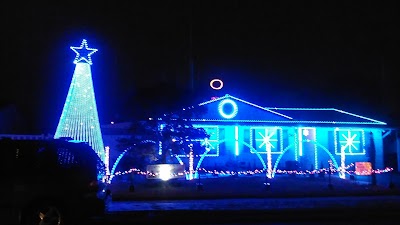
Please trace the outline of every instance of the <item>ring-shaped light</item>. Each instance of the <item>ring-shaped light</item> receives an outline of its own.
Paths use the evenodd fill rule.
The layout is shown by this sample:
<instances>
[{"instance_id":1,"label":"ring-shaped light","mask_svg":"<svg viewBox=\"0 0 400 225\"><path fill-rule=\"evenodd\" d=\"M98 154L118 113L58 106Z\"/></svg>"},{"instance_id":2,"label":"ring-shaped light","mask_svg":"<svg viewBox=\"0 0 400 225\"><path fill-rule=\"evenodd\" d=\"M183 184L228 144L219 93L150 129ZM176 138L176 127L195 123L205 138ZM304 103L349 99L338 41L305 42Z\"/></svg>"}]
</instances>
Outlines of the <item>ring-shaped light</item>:
<instances>
[{"instance_id":1,"label":"ring-shaped light","mask_svg":"<svg viewBox=\"0 0 400 225\"><path fill-rule=\"evenodd\" d=\"M222 80L218 79L214 79L210 81L210 87L215 90L221 90L223 88L223 84ZM219 84L218 86L214 85L215 82L218 82Z\"/></svg>"},{"instance_id":2,"label":"ring-shaped light","mask_svg":"<svg viewBox=\"0 0 400 225\"><path fill-rule=\"evenodd\" d=\"M227 119L231 119L235 117L237 115L238 111L238 107L236 103L233 100L229 99L224 99L219 103L218 108L219 114L223 117ZM233 109L231 113L230 114L226 114L224 111L224 106L225 104L229 104L231 105Z\"/></svg>"}]
</instances>

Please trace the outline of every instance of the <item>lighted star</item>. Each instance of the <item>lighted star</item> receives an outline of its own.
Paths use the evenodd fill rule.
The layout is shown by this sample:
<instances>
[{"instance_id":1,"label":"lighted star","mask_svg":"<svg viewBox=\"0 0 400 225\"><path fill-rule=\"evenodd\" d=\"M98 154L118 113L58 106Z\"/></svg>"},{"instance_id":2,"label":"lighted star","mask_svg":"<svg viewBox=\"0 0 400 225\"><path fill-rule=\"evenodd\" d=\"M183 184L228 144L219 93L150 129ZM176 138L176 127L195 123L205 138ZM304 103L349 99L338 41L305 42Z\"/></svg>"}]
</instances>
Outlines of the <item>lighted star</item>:
<instances>
[{"instance_id":1,"label":"lighted star","mask_svg":"<svg viewBox=\"0 0 400 225\"><path fill-rule=\"evenodd\" d=\"M90 65L92 65L91 55L98 51L97 49L91 48L88 47L87 40L85 39L83 39L81 44L80 47L70 47L76 54L74 61L75 64L79 62L84 61Z\"/></svg>"},{"instance_id":2,"label":"lighted star","mask_svg":"<svg viewBox=\"0 0 400 225\"><path fill-rule=\"evenodd\" d=\"M275 148L275 146L271 143L272 141L276 142L278 140L273 138L271 138L275 135L276 131L268 132L270 131L266 129L265 132L265 136L260 132L257 133L262 137L262 141L263 141L259 146L259 148L263 147L265 145L266 148Z\"/></svg>"},{"instance_id":3,"label":"lighted star","mask_svg":"<svg viewBox=\"0 0 400 225\"><path fill-rule=\"evenodd\" d=\"M353 153L352 150L353 147L356 151L357 150L359 149L354 145L360 143L360 141L356 140L357 134L352 135L350 131L348 131L347 134L347 136L343 134L342 133L342 137L345 139L342 141L340 141L340 143L344 143L344 145L342 145L343 150L344 149L348 148L349 152L349 153Z\"/></svg>"}]
</instances>

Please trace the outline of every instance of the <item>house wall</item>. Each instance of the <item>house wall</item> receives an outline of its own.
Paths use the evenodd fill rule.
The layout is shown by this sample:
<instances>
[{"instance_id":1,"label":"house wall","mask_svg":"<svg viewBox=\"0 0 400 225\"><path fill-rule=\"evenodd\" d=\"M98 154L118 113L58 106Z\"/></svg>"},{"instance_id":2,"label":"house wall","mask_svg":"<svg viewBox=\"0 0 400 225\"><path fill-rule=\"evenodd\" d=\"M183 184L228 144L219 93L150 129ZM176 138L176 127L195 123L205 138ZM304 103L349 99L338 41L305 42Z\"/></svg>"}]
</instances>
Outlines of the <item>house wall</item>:
<instances>
[{"instance_id":1,"label":"house wall","mask_svg":"<svg viewBox=\"0 0 400 225\"><path fill-rule=\"evenodd\" d=\"M381 129L370 128L366 127L362 128L352 127L324 127L266 126L230 125L205 125L197 124L198 127L204 127L208 133L212 132L209 142L213 147L201 162L200 155L195 158L195 168L200 160L201 163L200 168L223 170L250 170L267 168L276 169L286 169L286 161L294 161L298 162L302 170L320 169L321 167L328 168L328 160L331 160L335 166L347 166L352 163L375 160L375 168L383 169L383 146L382 133ZM179 156L187 166L188 161L188 157L184 155ZM268 160L267 148L271 148L271 160ZM343 148L343 155L342 152L341 145ZM351 171L355 168L349 168ZM269 142L265 140L269 138Z\"/></svg>"}]
</instances>

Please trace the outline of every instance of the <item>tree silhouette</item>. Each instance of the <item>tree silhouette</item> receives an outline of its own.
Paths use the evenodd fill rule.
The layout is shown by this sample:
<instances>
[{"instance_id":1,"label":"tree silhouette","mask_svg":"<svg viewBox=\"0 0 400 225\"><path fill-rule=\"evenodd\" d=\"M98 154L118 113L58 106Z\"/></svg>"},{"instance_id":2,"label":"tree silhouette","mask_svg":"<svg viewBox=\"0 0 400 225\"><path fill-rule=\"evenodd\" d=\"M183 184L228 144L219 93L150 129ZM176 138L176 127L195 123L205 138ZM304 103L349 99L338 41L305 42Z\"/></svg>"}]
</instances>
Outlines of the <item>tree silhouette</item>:
<instances>
[{"instance_id":1,"label":"tree silhouette","mask_svg":"<svg viewBox=\"0 0 400 225\"><path fill-rule=\"evenodd\" d=\"M166 163L172 160L168 157L178 154L189 154L190 149L188 144L193 144L194 154L201 154L205 151L198 140L210 137L203 128L194 127L190 119L195 115L200 115L206 112L204 110L205 107L191 106L197 99L195 94L191 92L177 87L168 83L161 83L152 87L148 88L139 89L134 98L135 104L135 112L132 116L132 124L129 131L131 137L119 140L119 146L122 148L130 148L134 149L134 154L138 157L134 157L137 165L144 163L138 161L148 158L152 158L146 162L150 163L153 162ZM161 155L157 154L160 143L163 150Z\"/></svg>"}]
</instances>

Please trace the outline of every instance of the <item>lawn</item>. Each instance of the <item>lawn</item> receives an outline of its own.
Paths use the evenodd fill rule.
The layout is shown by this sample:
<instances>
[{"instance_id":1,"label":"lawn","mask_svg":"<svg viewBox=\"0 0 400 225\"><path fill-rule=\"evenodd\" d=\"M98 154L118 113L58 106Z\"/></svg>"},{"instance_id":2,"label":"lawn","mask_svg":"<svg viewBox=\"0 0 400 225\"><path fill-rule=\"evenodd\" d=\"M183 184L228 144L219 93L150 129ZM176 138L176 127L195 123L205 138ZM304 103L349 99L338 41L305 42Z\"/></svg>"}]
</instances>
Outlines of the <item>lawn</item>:
<instances>
[{"instance_id":1,"label":"lawn","mask_svg":"<svg viewBox=\"0 0 400 225\"><path fill-rule=\"evenodd\" d=\"M388 185L371 185L366 178L361 181L346 179L341 179L336 176L332 176L330 183L328 176L320 177L278 175L273 179L267 182L271 185L266 185L266 180L265 175L239 176L211 177L192 180L171 180L167 181L155 180L148 180L143 176L139 175L135 175L133 179L128 175L123 175L113 180L110 187L114 201L125 200L136 200L191 199L208 199L231 198L253 198L276 197L309 197L332 196L357 196L380 195L396 195L400 193L398 188L389 188Z\"/></svg>"}]
</instances>

